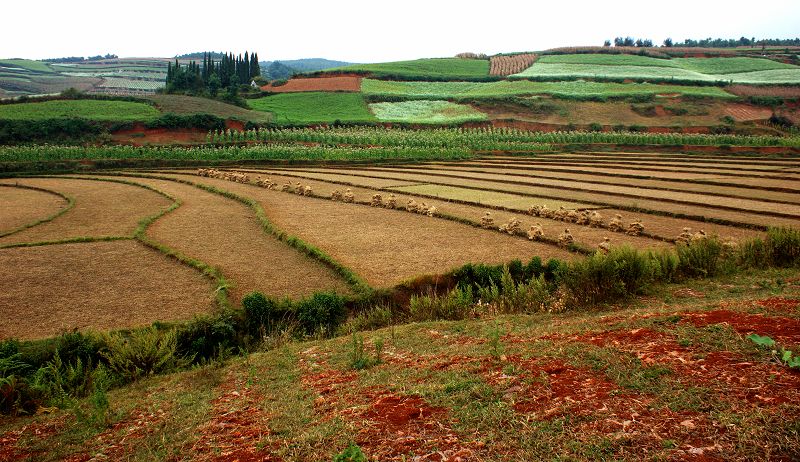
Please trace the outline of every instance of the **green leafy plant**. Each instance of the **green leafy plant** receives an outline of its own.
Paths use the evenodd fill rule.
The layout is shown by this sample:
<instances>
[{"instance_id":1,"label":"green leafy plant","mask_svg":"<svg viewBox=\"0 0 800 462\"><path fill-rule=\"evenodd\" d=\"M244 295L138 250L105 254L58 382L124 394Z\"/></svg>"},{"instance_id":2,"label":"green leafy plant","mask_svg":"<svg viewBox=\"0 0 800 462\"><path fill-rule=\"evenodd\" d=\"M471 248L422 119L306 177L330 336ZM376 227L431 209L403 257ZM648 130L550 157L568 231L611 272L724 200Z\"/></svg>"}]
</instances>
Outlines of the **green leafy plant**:
<instances>
[{"instance_id":1,"label":"green leafy plant","mask_svg":"<svg viewBox=\"0 0 800 462\"><path fill-rule=\"evenodd\" d=\"M360 447L354 444L350 444L345 450L333 457L333 462L367 462L368 460L360 448Z\"/></svg>"},{"instance_id":2,"label":"green leafy plant","mask_svg":"<svg viewBox=\"0 0 800 462\"><path fill-rule=\"evenodd\" d=\"M177 342L177 336L175 330L171 330L163 332L151 327L151 328L135 331L131 335L111 334L106 337L107 352L104 353L109 369L119 376L123 381L130 382L149 375L167 372L183 365L187 362L180 360L176 354Z\"/></svg>"}]
</instances>

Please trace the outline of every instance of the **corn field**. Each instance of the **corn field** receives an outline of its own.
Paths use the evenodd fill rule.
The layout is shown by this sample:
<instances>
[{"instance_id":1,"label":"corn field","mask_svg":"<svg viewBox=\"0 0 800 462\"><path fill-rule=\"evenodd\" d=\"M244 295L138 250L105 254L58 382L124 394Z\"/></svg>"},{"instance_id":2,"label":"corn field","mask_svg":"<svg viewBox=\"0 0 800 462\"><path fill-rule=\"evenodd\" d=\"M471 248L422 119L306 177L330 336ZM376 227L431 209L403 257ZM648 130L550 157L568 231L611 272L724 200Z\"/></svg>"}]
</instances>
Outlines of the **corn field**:
<instances>
[{"instance_id":1,"label":"corn field","mask_svg":"<svg viewBox=\"0 0 800 462\"><path fill-rule=\"evenodd\" d=\"M751 136L716 134L649 133L631 132L591 132L577 131L537 132L508 128L483 127L479 128L442 128L423 130L410 130L380 127L336 127L332 128L281 128L240 131L213 131L208 133L207 142L216 144L256 142L287 143L315 143L325 146L375 146L436 149L465 149L475 151L506 151L549 152L555 149L553 145L570 144L666 145L671 146L696 145L707 146L771 146L800 147L800 137Z\"/></svg>"},{"instance_id":2,"label":"corn field","mask_svg":"<svg viewBox=\"0 0 800 462\"><path fill-rule=\"evenodd\" d=\"M537 57L535 54L520 54L516 55L504 56L500 55L491 57L490 64L490 75L506 76L519 73L531 66L535 61Z\"/></svg>"}]
</instances>

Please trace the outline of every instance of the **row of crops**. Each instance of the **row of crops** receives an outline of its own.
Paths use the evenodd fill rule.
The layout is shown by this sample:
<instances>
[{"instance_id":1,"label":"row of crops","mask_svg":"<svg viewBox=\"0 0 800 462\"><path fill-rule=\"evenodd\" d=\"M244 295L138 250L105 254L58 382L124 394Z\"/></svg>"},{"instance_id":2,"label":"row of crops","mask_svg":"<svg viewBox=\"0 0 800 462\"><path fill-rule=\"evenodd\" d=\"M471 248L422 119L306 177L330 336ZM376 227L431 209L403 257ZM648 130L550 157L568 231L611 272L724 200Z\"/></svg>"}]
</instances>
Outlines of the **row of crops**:
<instances>
[{"instance_id":1,"label":"row of crops","mask_svg":"<svg viewBox=\"0 0 800 462\"><path fill-rule=\"evenodd\" d=\"M443 128L419 130L379 127L333 127L329 128L263 128L244 132L232 131L213 131L208 134L207 141L213 143L224 143L254 141L269 142L317 143L325 145L416 147L423 148L439 148L458 147L472 150L537 151L549 151L552 144L589 144L600 143L630 145L668 145L672 146L689 145L718 146L722 145L743 146L775 146L800 147L800 137L749 136L713 134L561 131L557 132L537 132L508 128L481 127L477 128Z\"/></svg>"},{"instance_id":2,"label":"row of crops","mask_svg":"<svg viewBox=\"0 0 800 462\"><path fill-rule=\"evenodd\" d=\"M296 144L257 144L241 146L237 145L221 147L212 146L194 147L176 147L92 146L88 147L47 145L41 146L0 146L0 162L40 162L82 160L169 160L192 161L231 161L250 160L269 161L276 160L286 161L407 160L458 159L470 158L471 154L469 150L458 147L429 148L397 146L365 147L353 146L307 146Z\"/></svg>"}]
</instances>

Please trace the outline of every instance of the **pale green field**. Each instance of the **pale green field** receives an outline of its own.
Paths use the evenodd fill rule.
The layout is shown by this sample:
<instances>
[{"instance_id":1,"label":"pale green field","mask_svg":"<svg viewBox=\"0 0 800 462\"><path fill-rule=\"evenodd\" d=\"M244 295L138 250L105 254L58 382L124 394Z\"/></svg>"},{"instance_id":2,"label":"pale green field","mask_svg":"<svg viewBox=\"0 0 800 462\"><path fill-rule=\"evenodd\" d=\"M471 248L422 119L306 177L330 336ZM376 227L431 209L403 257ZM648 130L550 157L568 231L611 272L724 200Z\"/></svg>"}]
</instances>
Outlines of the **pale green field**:
<instances>
[{"instance_id":1,"label":"pale green field","mask_svg":"<svg viewBox=\"0 0 800 462\"><path fill-rule=\"evenodd\" d=\"M704 87L634 83L630 84L575 81L549 82L536 82L524 80L508 80L484 83L472 82L408 82L365 79L362 82L362 92L367 95L384 96L399 96L435 99L470 98L518 96L543 94L567 97L620 97L642 95L676 94L722 98L736 98L718 87Z\"/></svg>"},{"instance_id":2,"label":"pale green field","mask_svg":"<svg viewBox=\"0 0 800 462\"><path fill-rule=\"evenodd\" d=\"M394 103L388 102L370 104L370 109L380 121L392 122L423 123L443 124L487 120L487 115L478 111L470 106L457 104L446 101L408 101Z\"/></svg>"}]
</instances>

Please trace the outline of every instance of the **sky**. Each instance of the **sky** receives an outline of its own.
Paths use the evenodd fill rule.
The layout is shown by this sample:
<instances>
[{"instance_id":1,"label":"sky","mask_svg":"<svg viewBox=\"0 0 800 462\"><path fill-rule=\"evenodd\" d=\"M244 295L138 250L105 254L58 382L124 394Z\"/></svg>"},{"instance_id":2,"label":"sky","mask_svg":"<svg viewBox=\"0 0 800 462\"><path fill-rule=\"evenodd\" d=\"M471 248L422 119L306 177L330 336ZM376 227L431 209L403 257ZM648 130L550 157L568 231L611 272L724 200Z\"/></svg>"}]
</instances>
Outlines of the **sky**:
<instances>
[{"instance_id":1,"label":"sky","mask_svg":"<svg viewBox=\"0 0 800 462\"><path fill-rule=\"evenodd\" d=\"M542 50L560 46L598 45L617 36L649 38L659 45L667 36L679 41L688 38L722 37L791 38L800 36L800 1L676 0L661 2L627 2L568 0L540 2L536 1L483 0L479 2L440 0L361 1L273 0L222 2L147 0L124 2L89 0L68 1L41 0L37 2L4 1L0 11L5 20L0 31L0 58L17 57L35 59L114 53L122 57L169 57L194 51L256 51L261 61L321 57L352 62L378 62L454 55L460 52L487 53Z\"/></svg>"}]
</instances>

